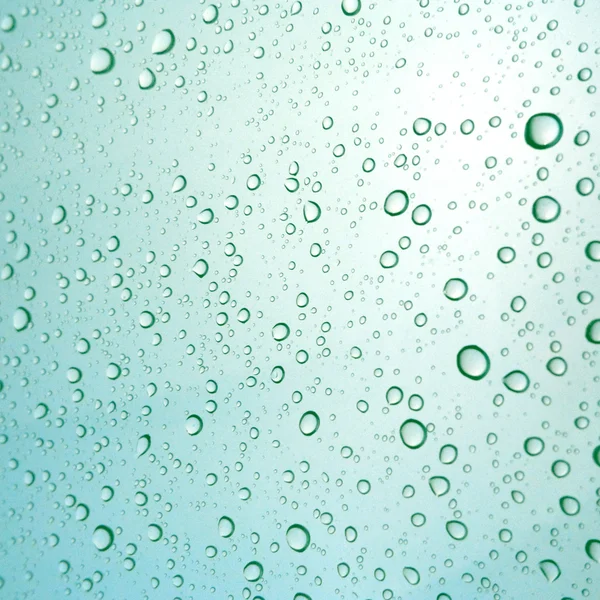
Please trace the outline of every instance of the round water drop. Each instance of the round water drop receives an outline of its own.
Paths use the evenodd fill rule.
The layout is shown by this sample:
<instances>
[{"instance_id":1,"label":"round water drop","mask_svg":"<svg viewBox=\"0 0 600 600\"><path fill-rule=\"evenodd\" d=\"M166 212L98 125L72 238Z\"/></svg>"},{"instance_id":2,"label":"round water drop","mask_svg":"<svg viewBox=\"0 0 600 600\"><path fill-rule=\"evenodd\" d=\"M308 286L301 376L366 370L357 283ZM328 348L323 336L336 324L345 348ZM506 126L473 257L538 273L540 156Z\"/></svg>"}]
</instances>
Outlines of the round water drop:
<instances>
[{"instance_id":1,"label":"round water drop","mask_svg":"<svg viewBox=\"0 0 600 600\"><path fill-rule=\"evenodd\" d=\"M388 194L384 202L384 211L391 216L398 216L402 214L407 210L409 203L409 199L407 193L402 190L394 190Z\"/></svg>"},{"instance_id":2,"label":"round water drop","mask_svg":"<svg viewBox=\"0 0 600 600\"><path fill-rule=\"evenodd\" d=\"M90 62L90 68L93 73L100 74L108 73L114 66L115 61L112 52L106 48L100 48L92 54Z\"/></svg>"},{"instance_id":3,"label":"round water drop","mask_svg":"<svg viewBox=\"0 0 600 600\"><path fill-rule=\"evenodd\" d=\"M497 254L498 258L502 263L507 264L511 263L515 259L516 255L515 250L511 247L503 247L499 249Z\"/></svg>"},{"instance_id":4,"label":"round water drop","mask_svg":"<svg viewBox=\"0 0 600 600\"><path fill-rule=\"evenodd\" d=\"M178 175L174 180L172 186L172 193L176 193L181 191L186 188L187 182L186 178L182 175Z\"/></svg>"},{"instance_id":5,"label":"round water drop","mask_svg":"<svg viewBox=\"0 0 600 600\"><path fill-rule=\"evenodd\" d=\"M291 549L297 552L304 552L308 547L310 543L310 533L306 528L298 524L294 524L287 529L286 536L286 541Z\"/></svg>"},{"instance_id":6,"label":"round water drop","mask_svg":"<svg viewBox=\"0 0 600 600\"><path fill-rule=\"evenodd\" d=\"M15 330L19 332L24 330L28 327L31 322L31 316L28 310L23 307L18 307L13 315L13 326Z\"/></svg>"},{"instance_id":7,"label":"round water drop","mask_svg":"<svg viewBox=\"0 0 600 600\"><path fill-rule=\"evenodd\" d=\"M417 449L423 446L427 438L427 431L425 427L421 422L414 419L407 419L400 427L399 431L402 441L408 448Z\"/></svg>"},{"instance_id":8,"label":"round water drop","mask_svg":"<svg viewBox=\"0 0 600 600\"><path fill-rule=\"evenodd\" d=\"M368 480L364 479L362 479L357 482L357 489L360 494L365 495L369 493L371 489L371 484Z\"/></svg>"},{"instance_id":9,"label":"round water drop","mask_svg":"<svg viewBox=\"0 0 600 600\"><path fill-rule=\"evenodd\" d=\"M247 178L246 185L248 189L248 190L253 191L259 188L262 182L260 176L257 174L252 174Z\"/></svg>"},{"instance_id":10,"label":"round water drop","mask_svg":"<svg viewBox=\"0 0 600 600\"><path fill-rule=\"evenodd\" d=\"M299 188L299 182L295 177L291 177L287 179L286 180L284 184L288 192L292 193L296 192Z\"/></svg>"},{"instance_id":11,"label":"round water drop","mask_svg":"<svg viewBox=\"0 0 600 600\"><path fill-rule=\"evenodd\" d=\"M108 527L104 525L99 525L94 531L92 536L92 540L96 548L100 551L105 551L109 549L112 544L114 539L114 535L112 530Z\"/></svg>"},{"instance_id":12,"label":"round water drop","mask_svg":"<svg viewBox=\"0 0 600 600\"><path fill-rule=\"evenodd\" d=\"M590 139L590 135L588 131L584 130L582 130L577 133L574 139L574 143L578 146L583 146L587 144L588 143Z\"/></svg>"},{"instance_id":13,"label":"round water drop","mask_svg":"<svg viewBox=\"0 0 600 600\"><path fill-rule=\"evenodd\" d=\"M586 177L579 180L576 185L576 189L579 194L584 197L589 195L593 192L595 188L595 184L591 178Z\"/></svg>"},{"instance_id":14,"label":"round water drop","mask_svg":"<svg viewBox=\"0 0 600 600\"><path fill-rule=\"evenodd\" d=\"M96 29L102 28L106 23L107 19L105 13L101 12L96 13L92 18L91 25Z\"/></svg>"},{"instance_id":15,"label":"round water drop","mask_svg":"<svg viewBox=\"0 0 600 600\"><path fill-rule=\"evenodd\" d=\"M304 206L303 211L304 218L307 223L311 223L316 222L320 218L321 214L321 209L318 203L312 201L308 201Z\"/></svg>"},{"instance_id":16,"label":"round water drop","mask_svg":"<svg viewBox=\"0 0 600 600\"><path fill-rule=\"evenodd\" d=\"M595 344L600 344L600 319L593 319L587 326L585 332L585 336L588 342Z\"/></svg>"},{"instance_id":17,"label":"round water drop","mask_svg":"<svg viewBox=\"0 0 600 600\"><path fill-rule=\"evenodd\" d=\"M218 531L220 536L224 538L228 538L232 536L235 530L235 525L233 520L227 516L224 516L219 519L218 526Z\"/></svg>"},{"instance_id":18,"label":"round water drop","mask_svg":"<svg viewBox=\"0 0 600 600\"><path fill-rule=\"evenodd\" d=\"M188 435L193 436L198 435L202 431L203 427L203 422L200 416L196 415L197 414L192 414L186 419L185 424L185 428Z\"/></svg>"},{"instance_id":19,"label":"round water drop","mask_svg":"<svg viewBox=\"0 0 600 600\"><path fill-rule=\"evenodd\" d=\"M219 13L217 8L214 4L210 4L203 12L202 17L203 21L207 24L211 24L215 22L218 18Z\"/></svg>"},{"instance_id":20,"label":"round water drop","mask_svg":"<svg viewBox=\"0 0 600 600\"><path fill-rule=\"evenodd\" d=\"M243 574L246 580L250 582L256 582L262 577L263 573L263 568L262 564L256 561L252 561L247 563L243 570Z\"/></svg>"},{"instance_id":21,"label":"round water drop","mask_svg":"<svg viewBox=\"0 0 600 600\"><path fill-rule=\"evenodd\" d=\"M143 311L140 315L139 319L139 323L142 328L149 328L153 325L155 321L155 317L151 312L147 311Z\"/></svg>"},{"instance_id":22,"label":"round water drop","mask_svg":"<svg viewBox=\"0 0 600 600\"><path fill-rule=\"evenodd\" d=\"M534 149L547 149L556 145L561 139L563 132L563 126L559 117L551 113L539 113L529 118L526 124L524 134L526 143Z\"/></svg>"},{"instance_id":23,"label":"round water drop","mask_svg":"<svg viewBox=\"0 0 600 600\"><path fill-rule=\"evenodd\" d=\"M450 278L446 283L443 292L446 297L447 298L452 301L458 301L465 297L468 291L468 286L466 282L462 279L458 278Z\"/></svg>"},{"instance_id":24,"label":"round water drop","mask_svg":"<svg viewBox=\"0 0 600 600\"><path fill-rule=\"evenodd\" d=\"M453 464L456 460L458 455L458 451L456 447L452 444L448 444L443 446L440 450L439 454L439 458L440 462L446 465Z\"/></svg>"},{"instance_id":25,"label":"round water drop","mask_svg":"<svg viewBox=\"0 0 600 600\"><path fill-rule=\"evenodd\" d=\"M419 584L420 580L420 575L417 569L410 567L405 567L402 572L404 577L409 584L414 586Z\"/></svg>"},{"instance_id":26,"label":"round water drop","mask_svg":"<svg viewBox=\"0 0 600 600\"><path fill-rule=\"evenodd\" d=\"M539 223L549 223L557 220L561 212L561 206L557 200L549 196L543 196L535 200L532 209L533 216Z\"/></svg>"},{"instance_id":27,"label":"round water drop","mask_svg":"<svg viewBox=\"0 0 600 600\"><path fill-rule=\"evenodd\" d=\"M152 44L152 48L151 50L153 54L163 54L169 52L173 47L175 43L175 36L173 32L169 29L164 29L156 34Z\"/></svg>"},{"instance_id":28,"label":"round water drop","mask_svg":"<svg viewBox=\"0 0 600 600\"><path fill-rule=\"evenodd\" d=\"M461 133L465 135L469 135L474 131L475 125L473 121L469 119L463 121L460 126Z\"/></svg>"},{"instance_id":29,"label":"round water drop","mask_svg":"<svg viewBox=\"0 0 600 600\"><path fill-rule=\"evenodd\" d=\"M486 376L490 369L491 364L487 354L481 347L474 345L469 345L462 348L457 355L457 366L460 373L466 377L475 380L481 380Z\"/></svg>"},{"instance_id":30,"label":"round water drop","mask_svg":"<svg viewBox=\"0 0 600 600\"><path fill-rule=\"evenodd\" d=\"M163 532L162 528L157 524L153 523L148 526L148 538L153 542L157 542L162 538Z\"/></svg>"},{"instance_id":31,"label":"round water drop","mask_svg":"<svg viewBox=\"0 0 600 600\"><path fill-rule=\"evenodd\" d=\"M51 216L51 222L53 225L57 225L61 223L65 220L66 216L66 210L63 205L58 205L60 206L55 207Z\"/></svg>"},{"instance_id":32,"label":"round water drop","mask_svg":"<svg viewBox=\"0 0 600 600\"><path fill-rule=\"evenodd\" d=\"M590 242L586 245L585 252L586 257L590 260L594 262L600 262L600 240L595 240Z\"/></svg>"},{"instance_id":33,"label":"round water drop","mask_svg":"<svg viewBox=\"0 0 600 600\"><path fill-rule=\"evenodd\" d=\"M580 504L578 500L574 497L570 496L564 496L560 498L559 503L560 507L564 514L570 516L574 516L578 514L580 510Z\"/></svg>"},{"instance_id":34,"label":"round water drop","mask_svg":"<svg viewBox=\"0 0 600 600\"><path fill-rule=\"evenodd\" d=\"M148 68L143 69L138 78L138 84L141 90L148 90L154 87L156 81L156 77L153 71Z\"/></svg>"},{"instance_id":35,"label":"round water drop","mask_svg":"<svg viewBox=\"0 0 600 600\"><path fill-rule=\"evenodd\" d=\"M431 490L435 496L440 497L446 495L450 490L450 481L446 477L440 476L435 476L430 478L428 482Z\"/></svg>"},{"instance_id":36,"label":"round water drop","mask_svg":"<svg viewBox=\"0 0 600 600\"><path fill-rule=\"evenodd\" d=\"M413 211L411 217L412 221L415 225L422 226L426 225L430 220L432 216L432 212L430 207L425 204L421 204L416 207Z\"/></svg>"},{"instance_id":37,"label":"round water drop","mask_svg":"<svg viewBox=\"0 0 600 600\"><path fill-rule=\"evenodd\" d=\"M111 380L115 380L118 379L121 374L121 370L120 366L115 363L109 363L106 370L106 374L107 378Z\"/></svg>"},{"instance_id":38,"label":"round water drop","mask_svg":"<svg viewBox=\"0 0 600 600\"><path fill-rule=\"evenodd\" d=\"M389 250L382 253L380 257L380 264L383 268L387 269L395 267L398 263L399 259L398 254L393 251Z\"/></svg>"},{"instance_id":39,"label":"round water drop","mask_svg":"<svg viewBox=\"0 0 600 600\"><path fill-rule=\"evenodd\" d=\"M210 224L214 219L214 212L209 208L205 208L197 217L198 222L202 224Z\"/></svg>"},{"instance_id":40,"label":"round water drop","mask_svg":"<svg viewBox=\"0 0 600 600\"><path fill-rule=\"evenodd\" d=\"M556 376L563 376L567 371L567 362L561 357L553 357L547 362L546 367L548 371L552 374Z\"/></svg>"},{"instance_id":41,"label":"round water drop","mask_svg":"<svg viewBox=\"0 0 600 600\"><path fill-rule=\"evenodd\" d=\"M506 388L513 392L518 393L522 393L526 391L529 387L530 381L528 377L523 371L519 370L514 370L505 375L503 379L503 383Z\"/></svg>"},{"instance_id":42,"label":"round water drop","mask_svg":"<svg viewBox=\"0 0 600 600\"><path fill-rule=\"evenodd\" d=\"M16 25L16 21L15 17L11 14L5 14L0 20L0 28L2 31L7 33L13 31Z\"/></svg>"},{"instance_id":43,"label":"round water drop","mask_svg":"<svg viewBox=\"0 0 600 600\"><path fill-rule=\"evenodd\" d=\"M151 438L149 434L146 434L139 437L137 444L137 456L140 457L147 453L151 446Z\"/></svg>"},{"instance_id":44,"label":"round water drop","mask_svg":"<svg viewBox=\"0 0 600 600\"><path fill-rule=\"evenodd\" d=\"M49 409L47 405L43 403L39 403L36 407L33 412L33 417L36 419L40 419L44 418L47 414Z\"/></svg>"},{"instance_id":45,"label":"round water drop","mask_svg":"<svg viewBox=\"0 0 600 600\"><path fill-rule=\"evenodd\" d=\"M561 576L561 571L558 565L555 561L548 559L549 560L544 560L539 563L539 567L545 577L547 581L551 583L557 580Z\"/></svg>"},{"instance_id":46,"label":"round water drop","mask_svg":"<svg viewBox=\"0 0 600 600\"><path fill-rule=\"evenodd\" d=\"M386 400L389 405L397 405L402 401L403 397L403 390L396 386L391 386L386 393Z\"/></svg>"},{"instance_id":47,"label":"round water drop","mask_svg":"<svg viewBox=\"0 0 600 600\"><path fill-rule=\"evenodd\" d=\"M585 547L585 551L589 558L598 563L600 563L600 540L596 539L591 539L587 541Z\"/></svg>"},{"instance_id":48,"label":"round water drop","mask_svg":"<svg viewBox=\"0 0 600 600\"><path fill-rule=\"evenodd\" d=\"M203 278L208 272L209 268L208 263L204 259L200 259L194 264L193 271L199 278Z\"/></svg>"},{"instance_id":49,"label":"round water drop","mask_svg":"<svg viewBox=\"0 0 600 600\"><path fill-rule=\"evenodd\" d=\"M426 134L430 131L431 125L431 121L425 118L420 118L416 119L413 124L413 130L415 134L421 136Z\"/></svg>"},{"instance_id":50,"label":"round water drop","mask_svg":"<svg viewBox=\"0 0 600 600\"><path fill-rule=\"evenodd\" d=\"M564 460L557 460L552 464L551 468L553 475L558 478L563 478L570 474L571 468L570 464Z\"/></svg>"},{"instance_id":51,"label":"round water drop","mask_svg":"<svg viewBox=\"0 0 600 600\"><path fill-rule=\"evenodd\" d=\"M527 454L531 456L537 456L542 453L545 447L545 443L541 438L537 437L530 437L525 440L524 445L524 449Z\"/></svg>"},{"instance_id":52,"label":"round water drop","mask_svg":"<svg viewBox=\"0 0 600 600\"><path fill-rule=\"evenodd\" d=\"M462 541L466 538L468 534L468 530L465 524L459 521L455 520L451 520L446 523L446 530L449 535L454 539L458 541Z\"/></svg>"},{"instance_id":53,"label":"round water drop","mask_svg":"<svg viewBox=\"0 0 600 600\"><path fill-rule=\"evenodd\" d=\"M361 0L342 0L341 5L342 11L344 15L349 16L353 16L359 13L362 5Z\"/></svg>"},{"instance_id":54,"label":"round water drop","mask_svg":"<svg viewBox=\"0 0 600 600\"><path fill-rule=\"evenodd\" d=\"M224 202L225 207L229 210L233 210L237 208L239 204L239 200L237 196L235 195L228 195Z\"/></svg>"},{"instance_id":55,"label":"round water drop","mask_svg":"<svg viewBox=\"0 0 600 600\"><path fill-rule=\"evenodd\" d=\"M313 411L306 411L302 416L299 423L299 427L301 432L306 436L311 436L315 434L319 428L320 424L320 419L317 413Z\"/></svg>"},{"instance_id":56,"label":"round water drop","mask_svg":"<svg viewBox=\"0 0 600 600\"><path fill-rule=\"evenodd\" d=\"M290 333L290 329L286 323L281 322L275 325L272 330L272 334L273 338L277 341L283 341L288 337Z\"/></svg>"}]
</instances>

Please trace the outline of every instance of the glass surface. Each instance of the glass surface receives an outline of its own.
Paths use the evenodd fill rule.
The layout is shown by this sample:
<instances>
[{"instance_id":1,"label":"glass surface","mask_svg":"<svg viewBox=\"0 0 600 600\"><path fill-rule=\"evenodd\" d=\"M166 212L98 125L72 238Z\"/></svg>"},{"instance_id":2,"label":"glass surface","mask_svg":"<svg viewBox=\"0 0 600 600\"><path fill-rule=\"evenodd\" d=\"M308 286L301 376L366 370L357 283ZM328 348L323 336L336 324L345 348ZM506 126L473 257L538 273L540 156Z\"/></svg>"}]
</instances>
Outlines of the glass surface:
<instances>
[{"instance_id":1,"label":"glass surface","mask_svg":"<svg viewBox=\"0 0 600 600\"><path fill-rule=\"evenodd\" d=\"M571 600L600 598L600 269L599 138L600 4L592 0L500 2L495 0L297 1L83 0L0 1L0 599L379 600Z\"/></svg>"}]
</instances>

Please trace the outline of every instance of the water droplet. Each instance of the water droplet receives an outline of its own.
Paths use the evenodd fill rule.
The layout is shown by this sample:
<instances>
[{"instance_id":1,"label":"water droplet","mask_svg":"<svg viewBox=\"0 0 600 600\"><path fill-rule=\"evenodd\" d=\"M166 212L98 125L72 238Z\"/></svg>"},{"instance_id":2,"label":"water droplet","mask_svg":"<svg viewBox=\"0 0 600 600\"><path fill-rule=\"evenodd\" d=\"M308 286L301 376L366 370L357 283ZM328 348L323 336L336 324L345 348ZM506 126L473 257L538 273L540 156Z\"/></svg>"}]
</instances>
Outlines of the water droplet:
<instances>
[{"instance_id":1,"label":"water droplet","mask_svg":"<svg viewBox=\"0 0 600 600\"><path fill-rule=\"evenodd\" d=\"M414 133L420 136L425 135L428 133L431 127L431 120L424 118L417 118L413 124L413 129Z\"/></svg>"},{"instance_id":2,"label":"water droplet","mask_svg":"<svg viewBox=\"0 0 600 600\"><path fill-rule=\"evenodd\" d=\"M144 90L148 90L154 87L156 81L156 77L153 71L148 68L143 69L138 78L138 82L140 89Z\"/></svg>"},{"instance_id":3,"label":"water droplet","mask_svg":"<svg viewBox=\"0 0 600 600\"><path fill-rule=\"evenodd\" d=\"M555 561L548 559L549 560L544 560L539 563L539 567L545 577L547 581L551 583L557 580L561 576L561 571L558 565Z\"/></svg>"},{"instance_id":4,"label":"water droplet","mask_svg":"<svg viewBox=\"0 0 600 600\"><path fill-rule=\"evenodd\" d=\"M218 19L219 13L218 8L213 4L211 4L203 11L202 18L205 23L210 24L214 23Z\"/></svg>"},{"instance_id":5,"label":"water droplet","mask_svg":"<svg viewBox=\"0 0 600 600\"><path fill-rule=\"evenodd\" d=\"M114 56L111 51L106 48L100 48L92 54L90 62L90 68L93 73L98 74L102 74L110 72L114 66L115 61Z\"/></svg>"},{"instance_id":6,"label":"water droplet","mask_svg":"<svg viewBox=\"0 0 600 600\"><path fill-rule=\"evenodd\" d=\"M298 524L294 524L288 528L286 535L286 541L291 549L297 552L304 552L308 547L310 543L310 533L306 528Z\"/></svg>"},{"instance_id":7,"label":"water droplet","mask_svg":"<svg viewBox=\"0 0 600 600\"><path fill-rule=\"evenodd\" d=\"M557 220L561 212L561 207L558 201L549 196L542 196L535 201L532 208L533 217L540 223L549 223Z\"/></svg>"},{"instance_id":8,"label":"water droplet","mask_svg":"<svg viewBox=\"0 0 600 600\"><path fill-rule=\"evenodd\" d=\"M162 528L158 524L154 523L148 526L148 538L153 542L157 542L162 538L163 532Z\"/></svg>"},{"instance_id":9,"label":"water droplet","mask_svg":"<svg viewBox=\"0 0 600 600\"><path fill-rule=\"evenodd\" d=\"M28 327L31 322L31 316L28 310L23 307L18 307L13 316L13 326L15 330L19 332L24 330Z\"/></svg>"},{"instance_id":10,"label":"water droplet","mask_svg":"<svg viewBox=\"0 0 600 600\"><path fill-rule=\"evenodd\" d=\"M349 16L353 16L359 13L362 5L361 0L342 0L341 5L342 10L344 15Z\"/></svg>"},{"instance_id":11,"label":"water droplet","mask_svg":"<svg viewBox=\"0 0 600 600\"><path fill-rule=\"evenodd\" d=\"M151 439L150 435L146 434L139 437L137 444L137 456L140 457L147 453L151 446Z\"/></svg>"},{"instance_id":12,"label":"water droplet","mask_svg":"<svg viewBox=\"0 0 600 600\"><path fill-rule=\"evenodd\" d=\"M247 563L243 570L243 574L246 580L250 582L255 582L262 578L263 572L263 568L262 564L256 561L252 561Z\"/></svg>"},{"instance_id":13,"label":"water droplet","mask_svg":"<svg viewBox=\"0 0 600 600\"><path fill-rule=\"evenodd\" d=\"M386 393L386 400L389 405L397 405L402 401L403 397L403 390L396 386L391 386Z\"/></svg>"},{"instance_id":14,"label":"water droplet","mask_svg":"<svg viewBox=\"0 0 600 600\"><path fill-rule=\"evenodd\" d=\"M164 54L170 51L174 47L175 41L175 36L173 32L169 29L164 29L156 34L152 44L152 54Z\"/></svg>"},{"instance_id":15,"label":"water droplet","mask_svg":"<svg viewBox=\"0 0 600 600\"><path fill-rule=\"evenodd\" d=\"M525 392L528 388L530 383L528 376L522 371L518 370L514 370L505 375L503 379L503 383L506 388L513 392L517 393L521 393Z\"/></svg>"},{"instance_id":16,"label":"water droplet","mask_svg":"<svg viewBox=\"0 0 600 600\"><path fill-rule=\"evenodd\" d=\"M382 253L380 257L380 264L383 268L388 269L395 267L398 263L399 258L397 253L393 251L389 250Z\"/></svg>"},{"instance_id":17,"label":"water droplet","mask_svg":"<svg viewBox=\"0 0 600 600\"><path fill-rule=\"evenodd\" d=\"M468 530L465 524L459 521L455 520L451 520L446 523L446 529L448 534L454 539L458 541L461 541L467 538Z\"/></svg>"},{"instance_id":18,"label":"water droplet","mask_svg":"<svg viewBox=\"0 0 600 600\"><path fill-rule=\"evenodd\" d=\"M204 259L200 259L194 264L193 271L199 278L202 278L208 273L209 267L208 263Z\"/></svg>"},{"instance_id":19,"label":"water droplet","mask_svg":"<svg viewBox=\"0 0 600 600\"><path fill-rule=\"evenodd\" d=\"M186 420L185 425L186 432L191 436L197 435L202 431L203 427L203 422L200 416L195 414L191 414Z\"/></svg>"},{"instance_id":20,"label":"water droplet","mask_svg":"<svg viewBox=\"0 0 600 600\"><path fill-rule=\"evenodd\" d=\"M454 301L458 301L465 297L468 291L468 287L466 282L462 279L458 278L450 278L446 283L443 292L446 297L450 300Z\"/></svg>"},{"instance_id":21,"label":"water droplet","mask_svg":"<svg viewBox=\"0 0 600 600\"><path fill-rule=\"evenodd\" d=\"M186 178L182 175L178 175L174 180L172 186L172 192L175 193L179 192L185 189L187 182Z\"/></svg>"},{"instance_id":22,"label":"water droplet","mask_svg":"<svg viewBox=\"0 0 600 600\"><path fill-rule=\"evenodd\" d=\"M561 510L568 516L573 516L578 514L580 510L580 505L579 501L575 498L571 496L564 496L560 498L559 502Z\"/></svg>"},{"instance_id":23,"label":"water droplet","mask_svg":"<svg viewBox=\"0 0 600 600\"><path fill-rule=\"evenodd\" d=\"M586 245L585 252L586 257L590 260L596 262L600 261L600 240L595 240L590 242Z\"/></svg>"},{"instance_id":24,"label":"water droplet","mask_svg":"<svg viewBox=\"0 0 600 600\"><path fill-rule=\"evenodd\" d=\"M593 319L587 326L585 332L585 336L587 340L591 343L596 344L600 344L600 319Z\"/></svg>"},{"instance_id":25,"label":"water droplet","mask_svg":"<svg viewBox=\"0 0 600 600\"><path fill-rule=\"evenodd\" d=\"M92 536L92 540L96 548L100 551L105 551L109 549L112 544L114 539L114 535L112 529L104 525L99 525L94 531Z\"/></svg>"},{"instance_id":26,"label":"water droplet","mask_svg":"<svg viewBox=\"0 0 600 600\"><path fill-rule=\"evenodd\" d=\"M303 212L304 218L307 223L311 223L316 222L320 218L321 214L321 208L317 203L312 201L308 201L304 206Z\"/></svg>"},{"instance_id":27,"label":"water droplet","mask_svg":"<svg viewBox=\"0 0 600 600\"><path fill-rule=\"evenodd\" d=\"M420 575L417 569L410 567L404 567L402 573L404 577L409 584L414 586L419 584L420 580Z\"/></svg>"},{"instance_id":28,"label":"water droplet","mask_svg":"<svg viewBox=\"0 0 600 600\"><path fill-rule=\"evenodd\" d=\"M51 222L53 225L57 225L63 222L66 218L66 210L63 205L58 205L53 211L51 218Z\"/></svg>"},{"instance_id":29,"label":"water droplet","mask_svg":"<svg viewBox=\"0 0 600 600\"><path fill-rule=\"evenodd\" d=\"M398 216L402 214L407 210L409 203L409 199L407 193L402 190L395 190L390 192L386 198L384 204L384 211L391 216Z\"/></svg>"},{"instance_id":30,"label":"water droplet","mask_svg":"<svg viewBox=\"0 0 600 600\"><path fill-rule=\"evenodd\" d=\"M596 539L591 539L586 542L585 551L589 558L598 563L600 563L600 540Z\"/></svg>"},{"instance_id":31,"label":"water droplet","mask_svg":"<svg viewBox=\"0 0 600 600\"><path fill-rule=\"evenodd\" d=\"M545 447L544 441L538 437L530 437L525 440L524 445L524 449L527 454L531 456L536 456L542 453Z\"/></svg>"},{"instance_id":32,"label":"water droplet","mask_svg":"<svg viewBox=\"0 0 600 600\"><path fill-rule=\"evenodd\" d=\"M219 519L218 526L218 531L220 536L224 538L228 538L232 536L235 530L235 525L233 520L226 516L224 516Z\"/></svg>"},{"instance_id":33,"label":"water droplet","mask_svg":"<svg viewBox=\"0 0 600 600\"><path fill-rule=\"evenodd\" d=\"M486 376L490 369L491 364L488 355L483 349L475 345L469 345L462 348L457 355L457 366L460 373L465 376L473 380L481 380Z\"/></svg>"},{"instance_id":34,"label":"water droplet","mask_svg":"<svg viewBox=\"0 0 600 600\"><path fill-rule=\"evenodd\" d=\"M286 323L281 322L276 324L272 329L272 334L273 338L277 341L284 341L288 337L290 333L290 329Z\"/></svg>"},{"instance_id":35,"label":"water droplet","mask_svg":"<svg viewBox=\"0 0 600 600\"><path fill-rule=\"evenodd\" d=\"M446 494L450 491L450 481L446 477L440 476L435 476L430 478L428 482L431 490L435 496L440 497Z\"/></svg>"},{"instance_id":36,"label":"water droplet","mask_svg":"<svg viewBox=\"0 0 600 600\"><path fill-rule=\"evenodd\" d=\"M556 145L560 140L563 133L563 126L559 117L551 113L539 113L529 118L525 127L525 140L528 145L535 149L547 149Z\"/></svg>"},{"instance_id":37,"label":"water droplet","mask_svg":"<svg viewBox=\"0 0 600 600\"><path fill-rule=\"evenodd\" d=\"M319 428L320 424L320 419L317 413L313 411L306 411L302 416L299 423L299 427L301 432L306 436L311 436L315 434Z\"/></svg>"},{"instance_id":38,"label":"water droplet","mask_svg":"<svg viewBox=\"0 0 600 600\"><path fill-rule=\"evenodd\" d=\"M424 425L420 421L413 419L407 419L401 426L399 431L402 441L408 448L417 449L423 446L427 438L427 431Z\"/></svg>"}]
</instances>

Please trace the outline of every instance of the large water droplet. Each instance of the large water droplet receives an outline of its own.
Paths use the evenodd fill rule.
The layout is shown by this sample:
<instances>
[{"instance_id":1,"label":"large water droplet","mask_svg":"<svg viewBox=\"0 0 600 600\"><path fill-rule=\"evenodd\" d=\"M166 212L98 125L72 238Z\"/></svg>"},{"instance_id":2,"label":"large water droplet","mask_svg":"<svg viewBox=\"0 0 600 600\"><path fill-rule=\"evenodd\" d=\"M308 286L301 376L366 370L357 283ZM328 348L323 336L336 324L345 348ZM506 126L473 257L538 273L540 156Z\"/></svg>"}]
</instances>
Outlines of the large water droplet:
<instances>
[{"instance_id":1,"label":"large water droplet","mask_svg":"<svg viewBox=\"0 0 600 600\"><path fill-rule=\"evenodd\" d=\"M487 354L481 347L474 345L469 345L462 348L457 355L457 366L460 373L465 376L473 380L480 380L484 378L489 371L491 364Z\"/></svg>"},{"instance_id":2,"label":"large water droplet","mask_svg":"<svg viewBox=\"0 0 600 600\"><path fill-rule=\"evenodd\" d=\"M517 393L521 393L525 392L528 388L530 383L528 376L524 372L520 370L514 370L505 375L503 379L503 383L507 389L513 392Z\"/></svg>"},{"instance_id":3,"label":"large water droplet","mask_svg":"<svg viewBox=\"0 0 600 600\"><path fill-rule=\"evenodd\" d=\"M549 196L543 196L535 200L532 209L533 216L539 223L549 223L555 221L560 216L561 210L561 206L557 200Z\"/></svg>"},{"instance_id":4,"label":"large water droplet","mask_svg":"<svg viewBox=\"0 0 600 600\"><path fill-rule=\"evenodd\" d=\"M398 216L402 214L407 210L409 203L409 199L407 193L402 190L394 190L388 194L384 202L384 211L391 216Z\"/></svg>"},{"instance_id":5,"label":"large water droplet","mask_svg":"<svg viewBox=\"0 0 600 600\"><path fill-rule=\"evenodd\" d=\"M540 569L545 577L547 581L551 583L557 580L561 576L561 571L557 563L552 560L548 559L540 562L539 565Z\"/></svg>"},{"instance_id":6,"label":"large water droplet","mask_svg":"<svg viewBox=\"0 0 600 600\"><path fill-rule=\"evenodd\" d=\"M263 567L261 563L256 561L252 561L247 563L243 570L243 574L246 580L250 582L256 582L262 577L263 573Z\"/></svg>"},{"instance_id":7,"label":"large water droplet","mask_svg":"<svg viewBox=\"0 0 600 600\"><path fill-rule=\"evenodd\" d=\"M200 416L195 414L191 414L186 420L185 425L186 432L191 436L197 435L202 431L203 427L203 422Z\"/></svg>"},{"instance_id":8,"label":"large water droplet","mask_svg":"<svg viewBox=\"0 0 600 600\"><path fill-rule=\"evenodd\" d=\"M91 71L96 74L102 74L107 73L112 70L115 61L112 52L106 48L100 48L93 53L91 57L90 64Z\"/></svg>"},{"instance_id":9,"label":"large water droplet","mask_svg":"<svg viewBox=\"0 0 600 600\"><path fill-rule=\"evenodd\" d=\"M563 126L559 117L551 113L539 113L529 118L525 127L525 140L528 145L536 149L546 149L555 146L561 139L563 132Z\"/></svg>"},{"instance_id":10,"label":"large water droplet","mask_svg":"<svg viewBox=\"0 0 600 600\"><path fill-rule=\"evenodd\" d=\"M361 5L361 0L342 0L341 6L343 13L347 16L353 16L359 13L361 9L362 3Z\"/></svg>"},{"instance_id":11,"label":"large water droplet","mask_svg":"<svg viewBox=\"0 0 600 600\"><path fill-rule=\"evenodd\" d=\"M308 547L310 543L310 533L306 528L298 524L294 524L288 528L286 535L286 540L291 549L297 552L304 552Z\"/></svg>"},{"instance_id":12,"label":"large water droplet","mask_svg":"<svg viewBox=\"0 0 600 600\"><path fill-rule=\"evenodd\" d=\"M233 520L227 516L224 516L219 519L218 526L218 531L220 536L224 538L228 538L232 536L235 530L235 525Z\"/></svg>"},{"instance_id":13,"label":"large water droplet","mask_svg":"<svg viewBox=\"0 0 600 600\"><path fill-rule=\"evenodd\" d=\"M31 322L31 316L28 310L23 307L18 307L13 315L13 326L15 330L19 332L25 330Z\"/></svg>"},{"instance_id":14,"label":"large water droplet","mask_svg":"<svg viewBox=\"0 0 600 600\"><path fill-rule=\"evenodd\" d=\"M299 423L299 427L301 432L306 436L311 436L316 433L319 428L320 424L320 419L317 413L313 411L306 411L302 416Z\"/></svg>"},{"instance_id":15,"label":"large water droplet","mask_svg":"<svg viewBox=\"0 0 600 600\"><path fill-rule=\"evenodd\" d=\"M418 449L425 443L427 436L427 431L424 425L420 421L413 419L407 419L401 426L399 432L403 443L409 448L414 449Z\"/></svg>"},{"instance_id":16,"label":"large water droplet","mask_svg":"<svg viewBox=\"0 0 600 600\"><path fill-rule=\"evenodd\" d=\"M96 548L100 551L105 551L109 549L112 544L114 539L114 535L112 529L104 525L99 525L94 531L92 536L92 540Z\"/></svg>"},{"instance_id":17,"label":"large water droplet","mask_svg":"<svg viewBox=\"0 0 600 600\"><path fill-rule=\"evenodd\" d=\"M164 29L156 34L152 44L152 54L163 54L169 52L173 47L175 43L175 36L173 32L169 29Z\"/></svg>"}]
</instances>

